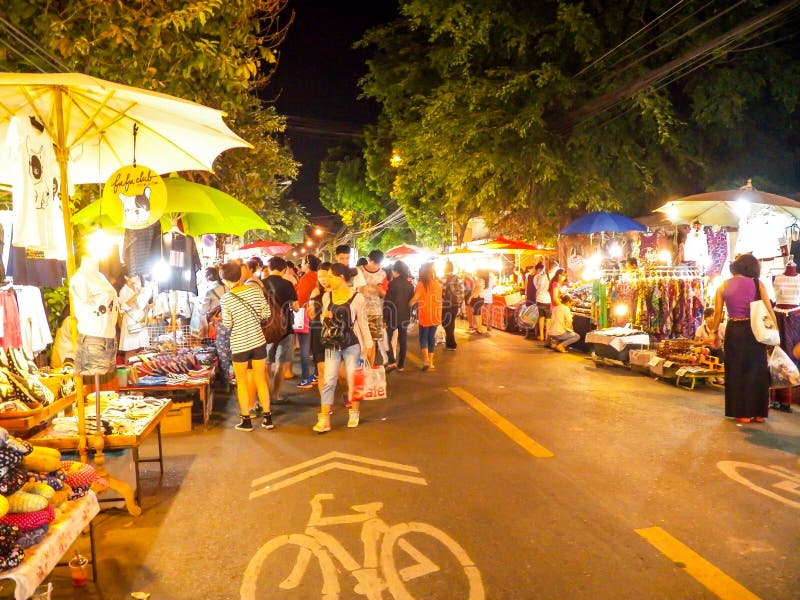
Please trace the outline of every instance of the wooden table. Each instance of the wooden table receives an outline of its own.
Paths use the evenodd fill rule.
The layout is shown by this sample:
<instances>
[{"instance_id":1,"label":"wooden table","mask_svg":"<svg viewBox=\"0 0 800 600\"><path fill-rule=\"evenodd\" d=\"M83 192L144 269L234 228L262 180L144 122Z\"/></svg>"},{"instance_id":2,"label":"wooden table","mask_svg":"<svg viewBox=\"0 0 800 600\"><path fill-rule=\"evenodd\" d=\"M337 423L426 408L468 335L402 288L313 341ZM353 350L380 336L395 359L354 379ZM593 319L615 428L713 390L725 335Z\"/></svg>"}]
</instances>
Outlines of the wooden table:
<instances>
[{"instance_id":1,"label":"wooden table","mask_svg":"<svg viewBox=\"0 0 800 600\"><path fill-rule=\"evenodd\" d=\"M86 496L66 503L66 511L53 522L42 542L25 551L25 559L19 566L13 569L0 573L0 581L7 579L15 582L14 600L24 600L32 595L37 587L59 563L61 559L85 528L90 527L91 556L90 561L94 575L96 576L96 560L93 533L91 526L92 519L99 513L99 505L95 492L89 491Z\"/></svg>"},{"instance_id":2,"label":"wooden table","mask_svg":"<svg viewBox=\"0 0 800 600\"><path fill-rule=\"evenodd\" d=\"M49 405L29 412L23 415L11 417L7 417L0 413L0 426L13 433L22 432L26 432L38 425L48 420L67 407L74 403L76 397L74 394L59 399Z\"/></svg>"},{"instance_id":3,"label":"wooden table","mask_svg":"<svg viewBox=\"0 0 800 600\"><path fill-rule=\"evenodd\" d=\"M213 405L214 392L213 391L213 376L208 382L202 383L184 383L177 385L149 386L139 386L133 385L119 387L119 392L124 392L145 395L147 396L154 395L150 392L177 391L194 390L198 392L198 395L202 405L203 423L204 427L207 428Z\"/></svg>"},{"instance_id":4,"label":"wooden table","mask_svg":"<svg viewBox=\"0 0 800 600\"><path fill-rule=\"evenodd\" d=\"M163 453L161 431L161 421L170 409L172 405L172 401L168 401L154 413L140 433L124 435L104 435L104 451L131 449L135 467L135 487L134 491L137 504L140 504L139 482L140 478L139 462L158 462L162 476L163 474ZM31 444L69 451L74 451L78 449L78 437L71 435L67 436L55 433L52 426L27 439ZM155 431L157 435L158 447L158 457L146 458L140 458L138 449L142 442ZM91 445L93 435L87 433L87 439Z\"/></svg>"}]
</instances>

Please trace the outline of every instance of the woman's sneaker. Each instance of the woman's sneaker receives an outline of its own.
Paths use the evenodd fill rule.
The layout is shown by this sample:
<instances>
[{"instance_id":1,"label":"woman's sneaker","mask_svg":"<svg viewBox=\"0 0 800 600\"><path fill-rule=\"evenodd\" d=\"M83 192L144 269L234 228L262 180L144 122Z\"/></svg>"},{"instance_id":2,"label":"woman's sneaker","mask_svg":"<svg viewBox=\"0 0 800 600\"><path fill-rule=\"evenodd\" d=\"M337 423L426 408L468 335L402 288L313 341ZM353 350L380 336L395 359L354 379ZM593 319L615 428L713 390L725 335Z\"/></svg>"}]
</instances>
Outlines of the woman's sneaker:
<instances>
[{"instance_id":1,"label":"woman's sneaker","mask_svg":"<svg viewBox=\"0 0 800 600\"><path fill-rule=\"evenodd\" d=\"M252 432L253 430L252 422L250 416L240 416L240 422L235 427L236 430L241 431L245 431Z\"/></svg>"},{"instance_id":2,"label":"woman's sneaker","mask_svg":"<svg viewBox=\"0 0 800 600\"><path fill-rule=\"evenodd\" d=\"M348 428L353 428L358 427L360 418L359 410L349 409L349 415L347 425Z\"/></svg>"},{"instance_id":3,"label":"woman's sneaker","mask_svg":"<svg viewBox=\"0 0 800 600\"><path fill-rule=\"evenodd\" d=\"M311 379L304 379L306 380L302 380L295 386L299 389L310 389L314 387L314 381L313 383Z\"/></svg>"},{"instance_id":4,"label":"woman's sneaker","mask_svg":"<svg viewBox=\"0 0 800 600\"><path fill-rule=\"evenodd\" d=\"M273 429L274 425L272 421L272 417L271 412L263 413L263 419L261 425L262 428L269 429Z\"/></svg>"}]
</instances>

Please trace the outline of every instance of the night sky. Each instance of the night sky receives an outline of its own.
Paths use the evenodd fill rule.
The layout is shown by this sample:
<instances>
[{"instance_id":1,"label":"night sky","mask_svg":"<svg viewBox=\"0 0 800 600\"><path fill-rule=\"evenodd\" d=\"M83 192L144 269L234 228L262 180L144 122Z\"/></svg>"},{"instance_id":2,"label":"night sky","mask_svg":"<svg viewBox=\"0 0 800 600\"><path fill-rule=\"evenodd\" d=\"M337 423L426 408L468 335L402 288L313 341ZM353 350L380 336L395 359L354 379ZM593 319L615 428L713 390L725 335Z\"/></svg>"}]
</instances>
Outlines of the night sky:
<instances>
[{"instance_id":1,"label":"night sky","mask_svg":"<svg viewBox=\"0 0 800 600\"><path fill-rule=\"evenodd\" d=\"M318 201L318 170L328 148L347 141L347 134L360 131L364 125L376 121L378 105L358 98L360 91L356 81L367 72L364 63L369 54L351 49L367 29L393 20L396 15L396 3L392 0L292 0L288 6L295 11L295 19L281 48L278 69L262 97L275 102L278 112L288 118L288 141L296 160L302 164L299 177L290 190L291 196L309 211L312 217L328 214Z\"/></svg>"}]
</instances>

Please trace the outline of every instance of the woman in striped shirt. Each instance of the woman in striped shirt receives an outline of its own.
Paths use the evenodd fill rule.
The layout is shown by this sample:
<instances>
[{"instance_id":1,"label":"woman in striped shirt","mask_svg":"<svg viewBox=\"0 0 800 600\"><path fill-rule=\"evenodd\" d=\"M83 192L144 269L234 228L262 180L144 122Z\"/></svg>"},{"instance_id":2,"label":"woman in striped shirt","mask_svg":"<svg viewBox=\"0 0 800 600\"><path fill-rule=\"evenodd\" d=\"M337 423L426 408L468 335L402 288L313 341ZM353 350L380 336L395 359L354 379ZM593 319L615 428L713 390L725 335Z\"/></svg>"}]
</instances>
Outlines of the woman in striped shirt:
<instances>
[{"instance_id":1,"label":"woman in striped shirt","mask_svg":"<svg viewBox=\"0 0 800 600\"><path fill-rule=\"evenodd\" d=\"M263 415L262 428L273 429L270 408L270 401L266 373L266 342L260 324L260 320L270 318L269 307L262 291L254 286L238 285L242 275L241 265L233 261L223 264L220 275L232 289L220 299L222 323L230 330L230 341L233 369L238 383L237 390L241 419L235 429L242 431L253 431L250 413L250 409L254 408L254 398L250 397L246 383L248 368L252 368L259 400L264 411Z\"/></svg>"}]
</instances>

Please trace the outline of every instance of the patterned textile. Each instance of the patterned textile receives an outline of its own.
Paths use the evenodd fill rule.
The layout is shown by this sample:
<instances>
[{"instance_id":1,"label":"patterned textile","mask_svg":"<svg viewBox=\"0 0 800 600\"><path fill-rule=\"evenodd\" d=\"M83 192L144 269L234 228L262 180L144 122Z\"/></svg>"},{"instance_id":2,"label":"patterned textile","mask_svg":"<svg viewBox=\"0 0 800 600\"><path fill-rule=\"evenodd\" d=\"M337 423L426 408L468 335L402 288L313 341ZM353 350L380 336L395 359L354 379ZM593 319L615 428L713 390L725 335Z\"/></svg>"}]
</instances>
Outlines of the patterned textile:
<instances>
[{"instance_id":1,"label":"patterned textile","mask_svg":"<svg viewBox=\"0 0 800 600\"><path fill-rule=\"evenodd\" d=\"M713 227L706 227L705 230L708 246L710 263L705 273L709 276L716 276L721 274L725 263L728 257L728 235L727 230L721 229L715 233Z\"/></svg>"},{"instance_id":2,"label":"patterned textile","mask_svg":"<svg viewBox=\"0 0 800 600\"><path fill-rule=\"evenodd\" d=\"M161 227L160 222L156 221L152 226L139 230L132 230L126 229L123 245L123 258L130 275L141 275L150 276L156 262L160 259L161 253L160 243Z\"/></svg>"},{"instance_id":3,"label":"patterned textile","mask_svg":"<svg viewBox=\"0 0 800 600\"><path fill-rule=\"evenodd\" d=\"M800 360L795 359L792 351L796 344L800 343L800 310L788 312L776 308L775 312L778 324L780 335L780 346L800 369Z\"/></svg>"}]
</instances>

